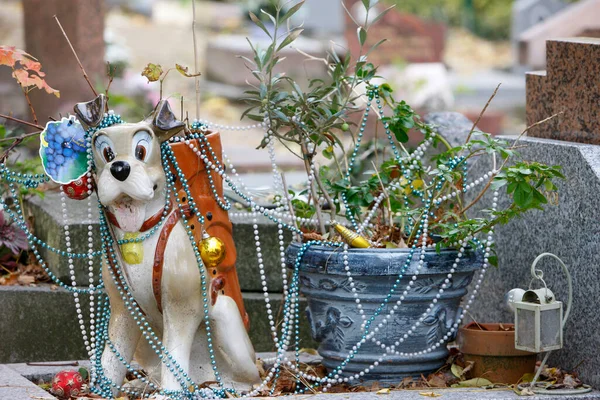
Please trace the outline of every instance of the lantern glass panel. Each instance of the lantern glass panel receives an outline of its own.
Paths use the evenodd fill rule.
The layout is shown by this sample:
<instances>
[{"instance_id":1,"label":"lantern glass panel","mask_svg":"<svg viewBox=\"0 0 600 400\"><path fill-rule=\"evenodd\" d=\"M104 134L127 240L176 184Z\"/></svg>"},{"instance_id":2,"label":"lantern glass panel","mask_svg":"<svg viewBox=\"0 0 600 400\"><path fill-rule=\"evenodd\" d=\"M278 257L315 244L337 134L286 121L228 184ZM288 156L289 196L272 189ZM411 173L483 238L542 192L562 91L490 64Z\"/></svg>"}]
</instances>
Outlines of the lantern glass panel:
<instances>
[{"instance_id":1,"label":"lantern glass panel","mask_svg":"<svg viewBox=\"0 0 600 400\"><path fill-rule=\"evenodd\" d=\"M542 349L559 346L562 347L561 338L562 326L561 328L562 320L561 316L562 312L562 308L555 308L553 309L549 309L541 310L540 317L540 344Z\"/></svg>"},{"instance_id":2,"label":"lantern glass panel","mask_svg":"<svg viewBox=\"0 0 600 400\"><path fill-rule=\"evenodd\" d=\"M536 335L535 330L536 326L535 319L535 311L527 309L517 308L517 319L518 323L516 331L516 342L517 346L531 348L535 348L535 341Z\"/></svg>"}]
</instances>

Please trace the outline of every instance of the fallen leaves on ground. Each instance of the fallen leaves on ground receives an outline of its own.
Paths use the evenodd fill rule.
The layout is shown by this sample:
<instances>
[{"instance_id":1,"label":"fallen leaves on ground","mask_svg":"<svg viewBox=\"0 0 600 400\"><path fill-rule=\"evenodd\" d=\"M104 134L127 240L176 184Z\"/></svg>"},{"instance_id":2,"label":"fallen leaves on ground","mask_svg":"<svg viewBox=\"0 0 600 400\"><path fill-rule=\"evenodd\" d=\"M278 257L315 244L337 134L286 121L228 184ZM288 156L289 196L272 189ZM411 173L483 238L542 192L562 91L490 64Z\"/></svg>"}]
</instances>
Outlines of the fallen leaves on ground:
<instances>
[{"instance_id":1,"label":"fallen leaves on ground","mask_svg":"<svg viewBox=\"0 0 600 400\"><path fill-rule=\"evenodd\" d=\"M420 392L419 395L427 397L433 397L431 398L441 397L442 395L443 394L436 393L432 391L433 392Z\"/></svg>"},{"instance_id":2,"label":"fallen leaves on ground","mask_svg":"<svg viewBox=\"0 0 600 400\"><path fill-rule=\"evenodd\" d=\"M0 276L0 285L10 286L11 285L29 285L37 283L48 282L51 280L40 265L36 264L25 265L21 264L17 264L14 271L8 271L4 269L5 274Z\"/></svg>"},{"instance_id":3,"label":"fallen leaves on ground","mask_svg":"<svg viewBox=\"0 0 600 400\"><path fill-rule=\"evenodd\" d=\"M483 378L473 378L471 379L459 382L455 384L451 385L451 387L456 388L465 388L486 387L490 387L494 385L492 382L487 379Z\"/></svg>"}]
</instances>

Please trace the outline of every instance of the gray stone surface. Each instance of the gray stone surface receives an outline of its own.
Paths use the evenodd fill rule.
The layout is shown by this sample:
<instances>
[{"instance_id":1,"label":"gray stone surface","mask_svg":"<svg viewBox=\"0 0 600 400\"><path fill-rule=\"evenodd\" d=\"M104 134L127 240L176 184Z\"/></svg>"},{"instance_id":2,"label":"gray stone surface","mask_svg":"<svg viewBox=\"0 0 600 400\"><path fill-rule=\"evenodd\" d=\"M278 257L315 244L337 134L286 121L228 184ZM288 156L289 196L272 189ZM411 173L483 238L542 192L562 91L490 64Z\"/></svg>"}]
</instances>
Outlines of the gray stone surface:
<instances>
[{"instance_id":1,"label":"gray stone surface","mask_svg":"<svg viewBox=\"0 0 600 400\"><path fill-rule=\"evenodd\" d=\"M48 192L43 199L39 197L33 197L25 203L25 215L31 214L34 218L33 230L37 237L54 247L60 249L66 249L63 225L63 218L59 193L53 192ZM244 218L238 217L233 219L234 228L233 232L238 254L237 268L242 291L256 292L263 291L258 275L258 266L254 242L252 218ZM281 265L277 235L277 226L265 218L258 218L258 223L260 227L263 258L268 278L269 291L275 293L282 293L281 272ZM70 233L73 251L80 252L87 252L87 227L89 223L98 224L97 200L94 196L93 202L93 217L91 221L87 219L87 201L75 201L67 199L69 214ZM64 282L70 282L68 265L66 259L46 249L40 249L41 253L49 268ZM84 261L75 259L75 266L77 282L87 282L87 266ZM100 248L99 235L96 235L94 244L96 249ZM286 244L291 239L291 235L286 231L285 236Z\"/></svg>"},{"instance_id":2,"label":"gray stone surface","mask_svg":"<svg viewBox=\"0 0 600 400\"><path fill-rule=\"evenodd\" d=\"M26 399L49 400L55 399L56 398L37 386L6 365L0 365L0 400L22 400Z\"/></svg>"},{"instance_id":3,"label":"gray stone surface","mask_svg":"<svg viewBox=\"0 0 600 400\"><path fill-rule=\"evenodd\" d=\"M515 317L502 306L504 293L515 287L526 288L530 281L530 266L536 256L544 252L554 253L564 261L572 274L574 293L573 308L564 332L564 348L553 353L550 363L565 369L576 369L583 381L600 388L600 336L597 319L600 306L599 255L600 229L598 223L598 210L600 206L600 146L532 138L523 138L520 144L527 146L518 150L524 160L537 161L552 165L557 164L562 165L566 180L558 182L559 194L558 205L546 207L545 211L533 211L522 217L496 229L496 234L499 269L491 268L471 312L475 319L481 322L511 322ZM548 259L537 265L544 270L546 282L560 301L567 302L566 282L557 262ZM470 176L477 178L491 167L483 160L473 167ZM504 191L500 193L498 207L505 207L509 200ZM509 141L515 138L503 137Z\"/></svg>"},{"instance_id":4,"label":"gray stone surface","mask_svg":"<svg viewBox=\"0 0 600 400\"><path fill-rule=\"evenodd\" d=\"M435 125L436 131L443 135L449 142L453 146L458 146L464 144L472 127L473 123L467 117L460 113L456 112L436 112L427 114L424 119L424 122Z\"/></svg>"},{"instance_id":5,"label":"gray stone surface","mask_svg":"<svg viewBox=\"0 0 600 400\"><path fill-rule=\"evenodd\" d=\"M83 359L87 356L83 344L72 295L63 289L52 290L49 285L41 285L37 287L0 286L0 303L3 309L0 324L0 363L13 363L33 361L50 361L76 359ZM269 322L265 310L264 297L262 293L244 293L244 301L251 323L250 336L256 351L274 351ZM311 339L308 324L301 322L301 348L315 348L316 344ZM270 297L272 307L278 319L283 315L280 308L282 295L274 293ZM86 296L80 296L86 322L89 309L87 305ZM305 300L301 300L300 309L302 313L306 306Z\"/></svg>"},{"instance_id":6,"label":"gray stone surface","mask_svg":"<svg viewBox=\"0 0 600 400\"><path fill-rule=\"evenodd\" d=\"M509 389L496 389L488 390L476 388L472 389L430 389L408 390L395 390L384 396L371 392L364 392L329 394L321 393L306 395L298 395L286 396L287 399L300 400L306 399L315 400L346 400L350 398L356 400L385 398L391 400L401 400L424 399L429 398L426 394L433 392L445 400L510 400L522 398ZM40 367L29 367L25 365L0 365L0 400L14 400L29 399L50 400L55 398L32 383L27 378L36 374ZM544 395L533 396L527 398L533 400L553 400L557 398L564 400L600 400L600 392L594 391L586 394L562 396ZM44 367L49 376L61 371L61 367ZM257 354L258 357L271 357L275 354Z\"/></svg>"},{"instance_id":7,"label":"gray stone surface","mask_svg":"<svg viewBox=\"0 0 600 400\"><path fill-rule=\"evenodd\" d=\"M7 363L72 359L81 359L87 357L78 324L72 295L64 290L52 290L47 284L38 287L0 286L0 303L2 307L2 316L0 320L0 362ZM88 309L86 301L82 298L84 309Z\"/></svg>"}]
</instances>

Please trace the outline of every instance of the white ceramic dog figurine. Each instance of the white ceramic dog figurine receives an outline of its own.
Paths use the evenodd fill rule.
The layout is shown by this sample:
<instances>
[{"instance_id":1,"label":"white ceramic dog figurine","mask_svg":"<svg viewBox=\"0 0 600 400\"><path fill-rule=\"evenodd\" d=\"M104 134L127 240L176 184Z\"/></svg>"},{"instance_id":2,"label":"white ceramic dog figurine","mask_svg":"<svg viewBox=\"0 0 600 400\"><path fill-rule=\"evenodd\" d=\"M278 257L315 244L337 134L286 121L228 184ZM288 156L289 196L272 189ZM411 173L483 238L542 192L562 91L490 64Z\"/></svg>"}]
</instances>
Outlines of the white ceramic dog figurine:
<instances>
[{"instance_id":1,"label":"white ceramic dog figurine","mask_svg":"<svg viewBox=\"0 0 600 400\"><path fill-rule=\"evenodd\" d=\"M205 319L210 319L213 347L217 367L225 386L247 390L260 379L255 363L255 354L237 305L232 298L220 293L210 305L206 316L204 312L200 273L204 274L209 283L211 278L205 268L200 271L182 220L175 218L163 249L162 279L153 286L153 270L159 238L162 234L161 227L143 242L143 253L141 259L132 264L126 262L119 248L115 248L119 265L135 301L145 315L146 320L173 358L196 384L215 380L208 348ZM98 197L105 210L115 240L147 230L163 212L166 200L166 177L161 160L160 144L183 130L184 124L176 119L166 101L162 101L149 118L138 123L117 124L98 130L92 137L93 156L96 168L95 177ZM161 362L124 303L119 280L113 278L114 266L103 264L103 277L110 302L109 339L126 362L130 363L134 358L164 390L181 390L181 384L165 364ZM101 122L107 107L105 97L101 95L92 102L77 104L75 111L84 125L95 128ZM123 382L126 371L124 364L107 345L103 353L101 362L105 375L120 386ZM168 212L173 213L178 206L172 206Z\"/></svg>"}]
</instances>

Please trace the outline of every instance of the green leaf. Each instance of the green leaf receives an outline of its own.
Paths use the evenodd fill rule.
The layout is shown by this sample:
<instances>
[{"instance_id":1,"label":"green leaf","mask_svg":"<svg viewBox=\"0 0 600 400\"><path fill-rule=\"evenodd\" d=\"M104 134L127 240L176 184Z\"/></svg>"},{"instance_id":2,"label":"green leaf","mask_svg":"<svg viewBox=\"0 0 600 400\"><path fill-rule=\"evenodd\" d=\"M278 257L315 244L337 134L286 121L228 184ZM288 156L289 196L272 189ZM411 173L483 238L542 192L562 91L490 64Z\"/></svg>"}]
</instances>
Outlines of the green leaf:
<instances>
[{"instance_id":1,"label":"green leaf","mask_svg":"<svg viewBox=\"0 0 600 400\"><path fill-rule=\"evenodd\" d=\"M280 24L282 24L293 15L303 6L304 2L304 0L302 0L297 4L290 8L284 15L280 17Z\"/></svg>"},{"instance_id":2,"label":"green leaf","mask_svg":"<svg viewBox=\"0 0 600 400\"><path fill-rule=\"evenodd\" d=\"M395 7L395 4L394 4L383 11L379 14L370 22L369 26L371 26L374 24L386 15L391 9Z\"/></svg>"},{"instance_id":3,"label":"green leaf","mask_svg":"<svg viewBox=\"0 0 600 400\"><path fill-rule=\"evenodd\" d=\"M83 368L80 368L78 371L81 376L83 380L83 381L87 381L88 379L89 374L87 369Z\"/></svg>"},{"instance_id":4,"label":"green leaf","mask_svg":"<svg viewBox=\"0 0 600 400\"><path fill-rule=\"evenodd\" d=\"M367 33L365 29L361 26L360 25L357 29L357 34L361 47L366 41L367 37Z\"/></svg>"},{"instance_id":5,"label":"green leaf","mask_svg":"<svg viewBox=\"0 0 600 400\"><path fill-rule=\"evenodd\" d=\"M369 10L370 8L370 0L362 0L362 2L366 10Z\"/></svg>"},{"instance_id":6,"label":"green leaf","mask_svg":"<svg viewBox=\"0 0 600 400\"><path fill-rule=\"evenodd\" d=\"M261 29L271 38L273 37L264 24L253 12L249 12L249 15L254 24L258 26Z\"/></svg>"},{"instance_id":7,"label":"green leaf","mask_svg":"<svg viewBox=\"0 0 600 400\"><path fill-rule=\"evenodd\" d=\"M278 45L277 51L279 51L290 44L295 40L297 39L304 29L298 28L296 29L295 29L283 40L279 46Z\"/></svg>"}]
</instances>

